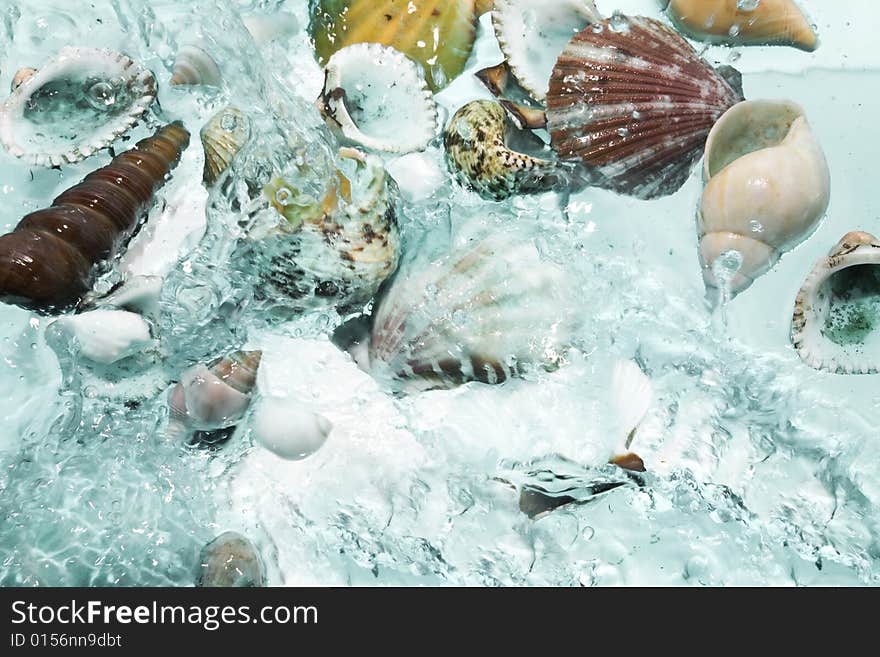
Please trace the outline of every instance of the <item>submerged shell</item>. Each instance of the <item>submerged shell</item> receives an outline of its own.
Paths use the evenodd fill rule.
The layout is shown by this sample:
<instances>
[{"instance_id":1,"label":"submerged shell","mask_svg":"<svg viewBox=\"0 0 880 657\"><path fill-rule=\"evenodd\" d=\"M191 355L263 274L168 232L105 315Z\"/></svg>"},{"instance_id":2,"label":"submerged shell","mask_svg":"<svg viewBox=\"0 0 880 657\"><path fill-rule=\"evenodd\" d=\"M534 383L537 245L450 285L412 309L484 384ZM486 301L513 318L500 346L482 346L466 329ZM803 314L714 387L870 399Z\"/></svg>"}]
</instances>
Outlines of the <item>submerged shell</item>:
<instances>
[{"instance_id":1,"label":"submerged shell","mask_svg":"<svg viewBox=\"0 0 880 657\"><path fill-rule=\"evenodd\" d=\"M222 83L222 75L218 65L212 56L202 47L196 44L185 44L180 49L174 61L172 70L171 85L199 85L219 87Z\"/></svg>"},{"instance_id":2,"label":"submerged shell","mask_svg":"<svg viewBox=\"0 0 880 657\"><path fill-rule=\"evenodd\" d=\"M108 50L67 46L22 83L0 107L0 141L11 154L33 165L56 166L79 161L106 147L133 126L155 99L156 83L152 74L125 55Z\"/></svg>"},{"instance_id":3,"label":"submerged shell","mask_svg":"<svg viewBox=\"0 0 880 657\"><path fill-rule=\"evenodd\" d=\"M701 59L691 46L672 29L653 19L617 16L587 28L575 37L562 53L553 72L547 99L547 121L553 146L561 158L576 161L582 165L587 179L591 184L643 199L657 198L673 193L683 185L701 154L707 136L716 120L741 98L724 78Z\"/></svg>"},{"instance_id":4,"label":"submerged shell","mask_svg":"<svg viewBox=\"0 0 880 657\"><path fill-rule=\"evenodd\" d=\"M326 67L325 84L321 100L321 108L330 127L345 141L368 149L401 154L424 149L439 130L436 103L426 83L420 66L395 49L377 44L354 44L337 51L330 59Z\"/></svg>"},{"instance_id":5,"label":"submerged shell","mask_svg":"<svg viewBox=\"0 0 880 657\"><path fill-rule=\"evenodd\" d=\"M574 36L590 24L603 20L592 0L556 0L552 3L545 0L497 0L492 18L497 39L512 72L522 87L536 100L543 101L547 94L550 77L559 55Z\"/></svg>"},{"instance_id":6,"label":"submerged shell","mask_svg":"<svg viewBox=\"0 0 880 657\"><path fill-rule=\"evenodd\" d=\"M53 324L77 341L81 357L94 362L108 365L140 352L153 343L149 324L138 314L122 310L100 309L59 318Z\"/></svg>"},{"instance_id":7,"label":"submerged shell","mask_svg":"<svg viewBox=\"0 0 880 657\"><path fill-rule=\"evenodd\" d=\"M24 67L16 71L11 82L11 87L10 91L13 92L36 73L36 69L29 67Z\"/></svg>"},{"instance_id":8,"label":"submerged shell","mask_svg":"<svg viewBox=\"0 0 880 657\"><path fill-rule=\"evenodd\" d=\"M739 0L666 0L666 12L680 30L690 37L697 40L730 45L790 45L808 51L816 50L818 38L813 27L793 0L754 0L750 2Z\"/></svg>"},{"instance_id":9,"label":"submerged shell","mask_svg":"<svg viewBox=\"0 0 880 657\"><path fill-rule=\"evenodd\" d=\"M235 532L228 531L218 536L204 547L199 556L199 566L196 582L196 587L261 587L266 585L266 576L265 567L257 549L248 538Z\"/></svg>"},{"instance_id":10,"label":"submerged shell","mask_svg":"<svg viewBox=\"0 0 880 657\"><path fill-rule=\"evenodd\" d=\"M379 304L374 316L369 349L370 368L375 375L407 380L417 387L449 387L469 381L500 383L521 372L523 364L531 363L555 366L572 337L576 324L572 317L572 302L567 296L571 288L562 269L541 259L533 245L509 235L498 234L482 240L466 250L431 263L426 269L398 275Z\"/></svg>"},{"instance_id":11,"label":"submerged shell","mask_svg":"<svg viewBox=\"0 0 880 657\"><path fill-rule=\"evenodd\" d=\"M792 341L800 357L814 368L840 374L875 374L880 372L880 240L866 232L851 232L844 236L827 257L820 259L808 276L796 299L791 331Z\"/></svg>"},{"instance_id":12,"label":"submerged shell","mask_svg":"<svg viewBox=\"0 0 880 657\"><path fill-rule=\"evenodd\" d=\"M222 110L209 120L207 124L201 130L200 135L205 154L203 180L207 186L211 187L230 165L234 157L248 141L251 135L250 122L238 108L229 107Z\"/></svg>"},{"instance_id":13,"label":"submerged shell","mask_svg":"<svg viewBox=\"0 0 880 657\"><path fill-rule=\"evenodd\" d=\"M472 49L476 33L476 14L473 0L420 0L414 3L407 0L316 0L312 5L310 28L319 62L324 65L335 52L346 46L357 43L378 43L393 47L424 66L427 80L431 89L438 90L444 87L462 72Z\"/></svg>"},{"instance_id":14,"label":"submerged shell","mask_svg":"<svg viewBox=\"0 0 880 657\"><path fill-rule=\"evenodd\" d=\"M556 162L538 156L546 147L533 133L519 130L510 120L504 108L494 101L478 100L465 105L452 118L444 133L444 142L448 166L462 184L472 188L485 198L492 200L502 200L512 195L548 191L560 185L560 170Z\"/></svg>"}]
</instances>

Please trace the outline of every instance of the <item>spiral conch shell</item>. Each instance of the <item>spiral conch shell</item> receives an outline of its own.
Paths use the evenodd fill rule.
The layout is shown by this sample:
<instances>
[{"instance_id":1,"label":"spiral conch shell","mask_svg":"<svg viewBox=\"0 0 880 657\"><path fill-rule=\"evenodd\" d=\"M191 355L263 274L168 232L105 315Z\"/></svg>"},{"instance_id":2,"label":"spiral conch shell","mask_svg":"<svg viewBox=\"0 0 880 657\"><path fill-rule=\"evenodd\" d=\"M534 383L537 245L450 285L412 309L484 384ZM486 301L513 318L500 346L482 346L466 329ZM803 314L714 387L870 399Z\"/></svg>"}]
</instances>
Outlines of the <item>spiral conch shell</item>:
<instances>
[{"instance_id":1,"label":"spiral conch shell","mask_svg":"<svg viewBox=\"0 0 880 657\"><path fill-rule=\"evenodd\" d=\"M699 209L700 252L706 289L727 288L732 296L748 287L756 278L770 269L784 252L794 247L810 234L824 215L830 200L830 174L824 154L800 106L788 101L761 101L743 101L724 114L711 131L706 144L704 176L707 181ZM729 256L718 263L728 281L719 281L716 261L723 256Z\"/></svg>"},{"instance_id":2,"label":"spiral conch shell","mask_svg":"<svg viewBox=\"0 0 880 657\"><path fill-rule=\"evenodd\" d=\"M818 38L813 27L793 0L665 0L664 4L667 13L679 29L692 38L702 41L732 45L789 45L807 51L814 51L818 44Z\"/></svg>"},{"instance_id":3,"label":"spiral conch shell","mask_svg":"<svg viewBox=\"0 0 880 657\"><path fill-rule=\"evenodd\" d=\"M792 342L800 357L813 368L840 374L875 374L880 371L880 240L867 232L855 231L846 234L831 251L828 257L820 259L806 279L796 299L791 329Z\"/></svg>"},{"instance_id":4,"label":"spiral conch shell","mask_svg":"<svg viewBox=\"0 0 880 657\"><path fill-rule=\"evenodd\" d=\"M214 59L201 44L185 44L179 50L173 64L172 74L170 85L191 85L220 86L222 82L222 75L218 65Z\"/></svg>"}]
</instances>

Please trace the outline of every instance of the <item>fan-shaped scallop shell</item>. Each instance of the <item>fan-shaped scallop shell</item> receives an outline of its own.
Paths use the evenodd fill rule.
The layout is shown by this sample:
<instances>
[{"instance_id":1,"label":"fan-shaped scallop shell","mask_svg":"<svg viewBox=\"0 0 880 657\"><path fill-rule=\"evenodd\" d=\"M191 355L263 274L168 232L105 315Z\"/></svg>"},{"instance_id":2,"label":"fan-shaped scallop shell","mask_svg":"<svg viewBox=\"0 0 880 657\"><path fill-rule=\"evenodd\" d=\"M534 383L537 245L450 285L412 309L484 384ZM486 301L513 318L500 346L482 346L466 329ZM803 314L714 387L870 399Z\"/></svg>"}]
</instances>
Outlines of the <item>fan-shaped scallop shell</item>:
<instances>
[{"instance_id":1,"label":"fan-shaped scallop shell","mask_svg":"<svg viewBox=\"0 0 880 657\"><path fill-rule=\"evenodd\" d=\"M67 46L18 86L0 108L0 141L9 152L33 165L56 166L81 160L106 147L131 127L152 103L156 95L156 82L152 74L125 55L108 50Z\"/></svg>"},{"instance_id":2,"label":"fan-shaped scallop shell","mask_svg":"<svg viewBox=\"0 0 880 657\"><path fill-rule=\"evenodd\" d=\"M570 313L572 305L567 295L570 288L563 270L541 259L532 243L500 234L483 239L463 252L451 255L434 262L421 271L400 272L375 311L369 349L370 367L374 374L412 381L417 386L449 387L468 381L499 383L518 373L525 362L555 364L573 335L575 324Z\"/></svg>"},{"instance_id":3,"label":"fan-shaped scallop shell","mask_svg":"<svg viewBox=\"0 0 880 657\"><path fill-rule=\"evenodd\" d=\"M443 88L462 72L472 49L476 33L476 17L474 0L420 0L414 3L407 0L313 0L310 27L319 61L323 66L333 53L346 46L357 43L373 42L393 47L424 66L428 84L434 91Z\"/></svg>"},{"instance_id":4,"label":"fan-shaped scallop shell","mask_svg":"<svg viewBox=\"0 0 880 657\"><path fill-rule=\"evenodd\" d=\"M547 191L556 187L560 180L560 169L555 161L537 156L544 144L532 133L518 130L512 123L503 107L494 101L478 100L467 104L454 115L444 133L447 164L462 184L471 187L486 199L501 200L515 194Z\"/></svg>"},{"instance_id":5,"label":"fan-shaped scallop shell","mask_svg":"<svg viewBox=\"0 0 880 657\"><path fill-rule=\"evenodd\" d=\"M676 192L689 177L693 165L700 156L708 134L715 121L741 98L725 79L702 59L686 41L672 29L653 19L616 15L610 19L592 25L573 38L560 57L552 74L547 101L547 121L553 146L561 158L580 162L590 184L644 199L656 198Z\"/></svg>"},{"instance_id":6,"label":"fan-shaped scallop shell","mask_svg":"<svg viewBox=\"0 0 880 657\"><path fill-rule=\"evenodd\" d=\"M368 149L393 153L406 153L424 149L439 130L436 105L423 76L422 67L393 48L371 43L361 43L342 48L331 57L326 67L325 84L321 100L322 110L331 128L345 141Z\"/></svg>"},{"instance_id":7,"label":"fan-shaped scallop shell","mask_svg":"<svg viewBox=\"0 0 880 657\"><path fill-rule=\"evenodd\" d=\"M800 357L814 368L841 374L874 374L880 371L880 240L866 232L851 232L844 236L827 257L820 259L808 276L796 299L791 331L792 341Z\"/></svg>"},{"instance_id":8,"label":"fan-shaped scallop shell","mask_svg":"<svg viewBox=\"0 0 880 657\"><path fill-rule=\"evenodd\" d=\"M546 97L550 77L558 57L565 47L574 36L590 24L602 20L592 0L557 0L550 2L543 0L497 0L492 17L496 36L513 74L522 87L536 100L543 101Z\"/></svg>"},{"instance_id":9,"label":"fan-shaped scallop shell","mask_svg":"<svg viewBox=\"0 0 880 657\"><path fill-rule=\"evenodd\" d=\"M230 165L233 159L250 138L251 134L250 120L238 109L233 107L227 107L211 118L201 130L200 135L205 155L203 179L206 185L212 186L222 174Z\"/></svg>"}]
</instances>

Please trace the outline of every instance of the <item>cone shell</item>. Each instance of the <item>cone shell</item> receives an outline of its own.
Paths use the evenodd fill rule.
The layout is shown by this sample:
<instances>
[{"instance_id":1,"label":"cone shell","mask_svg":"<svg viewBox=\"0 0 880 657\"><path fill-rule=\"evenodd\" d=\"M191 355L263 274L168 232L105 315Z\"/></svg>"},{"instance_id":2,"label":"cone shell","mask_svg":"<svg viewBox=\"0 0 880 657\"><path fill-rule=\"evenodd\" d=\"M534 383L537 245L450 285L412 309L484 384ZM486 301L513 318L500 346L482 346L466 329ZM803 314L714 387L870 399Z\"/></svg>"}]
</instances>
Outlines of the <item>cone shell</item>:
<instances>
[{"instance_id":1,"label":"cone shell","mask_svg":"<svg viewBox=\"0 0 880 657\"><path fill-rule=\"evenodd\" d=\"M424 149L439 131L436 104L424 78L422 67L393 48L380 45L361 43L342 48L331 57L326 67L325 87L322 94L321 107L328 124L344 142L372 150L401 154Z\"/></svg>"},{"instance_id":2,"label":"cone shell","mask_svg":"<svg viewBox=\"0 0 880 657\"><path fill-rule=\"evenodd\" d=\"M744 101L731 109L714 126L707 140L704 173L707 183L701 199L698 221L704 278L708 289L720 287L714 262L727 253L738 253L742 262L730 281L730 293L735 294L745 289L758 277L774 265L782 253L794 247L813 232L825 213L830 200L830 175L824 154L800 106L788 101Z\"/></svg>"},{"instance_id":3,"label":"cone shell","mask_svg":"<svg viewBox=\"0 0 880 657\"><path fill-rule=\"evenodd\" d=\"M180 48L173 64L172 73L170 84L175 85L200 85L218 87L222 85L222 74L215 60L201 45L193 44L186 44Z\"/></svg>"},{"instance_id":4,"label":"cone shell","mask_svg":"<svg viewBox=\"0 0 880 657\"><path fill-rule=\"evenodd\" d=\"M414 3L407 0L316 0L312 4L310 30L314 39L319 63L325 65L333 53L346 46L357 43L378 43L393 47L424 66L427 81L432 90L440 90L461 73L469 57L476 36L476 19L474 0L420 0Z\"/></svg>"},{"instance_id":5,"label":"cone shell","mask_svg":"<svg viewBox=\"0 0 880 657\"><path fill-rule=\"evenodd\" d=\"M201 131L200 135L205 155L203 179L206 185L210 187L215 184L217 180L230 165L234 157L249 140L251 135L250 122L238 108L229 107L222 110L208 121Z\"/></svg>"},{"instance_id":6,"label":"cone shell","mask_svg":"<svg viewBox=\"0 0 880 657\"><path fill-rule=\"evenodd\" d=\"M396 277L375 311L369 349L370 368L377 376L403 380L415 388L450 387L470 381L501 383L519 372L526 362L555 366L577 327L570 312L573 305L567 295L570 288L561 269L541 259L533 245L509 235L495 235L484 239L462 252L448 256L421 268L417 265Z\"/></svg>"},{"instance_id":7,"label":"cone shell","mask_svg":"<svg viewBox=\"0 0 880 657\"><path fill-rule=\"evenodd\" d=\"M813 27L802 11L793 0L753 0L747 3L740 0L668 0L666 11L677 27L688 36L697 40L730 45L788 45L808 51L816 50L818 38Z\"/></svg>"},{"instance_id":8,"label":"cone shell","mask_svg":"<svg viewBox=\"0 0 880 657\"><path fill-rule=\"evenodd\" d=\"M134 125L156 98L156 83L153 75L125 55L113 51L89 48L67 47L29 76L23 74L21 83L0 107L0 141L8 152L32 165L50 167L79 161L107 147Z\"/></svg>"},{"instance_id":9,"label":"cone shell","mask_svg":"<svg viewBox=\"0 0 880 657\"><path fill-rule=\"evenodd\" d=\"M610 19L590 26L573 38L560 57L552 74L547 101L547 122L554 148L562 159L578 161L591 184L643 199L657 198L674 193L684 184L702 151L706 137L715 122L724 112L741 99L725 79L700 58L690 45L672 29L653 19L616 15Z\"/></svg>"},{"instance_id":10,"label":"cone shell","mask_svg":"<svg viewBox=\"0 0 880 657\"><path fill-rule=\"evenodd\" d=\"M492 17L496 36L512 73L520 84L534 99L543 102L546 97L550 77L558 57L572 38L590 24L603 20L592 0L557 0L550 2L543 0L497 0Z\"/></svg>"},{"instance_id":11,"label":"cone shell","mask_svg":"<svg viewBox=\"0 0 880 657\"><path fill-rule=\"evenodd\" d=\"M519 131L510 121L504 108L494 101L478 100L467 104L454 115L444 133L444 142L448 166L462 184L470 187L489 200L502 200L516 194L547 191L556 187L560 182L560 170L555 162L515 150L510 144L519 136L524 141L529 136L534 138L530 146L536 152L545 145L532 134Z\"/></svg>"},{"instance_id":12,"label":"cone shell","mask_svg":"<svg viewBox=\"0 0 880 657\"><path fill-rule=\"evenodd\" d=\"M868 233L856 231L846 234L826 257L817 262L797 296L792 322L791 335L794 346L800 357L813 368L840 374L875 374L880 372L880 240Z\"/></svg>"}]
</instances>

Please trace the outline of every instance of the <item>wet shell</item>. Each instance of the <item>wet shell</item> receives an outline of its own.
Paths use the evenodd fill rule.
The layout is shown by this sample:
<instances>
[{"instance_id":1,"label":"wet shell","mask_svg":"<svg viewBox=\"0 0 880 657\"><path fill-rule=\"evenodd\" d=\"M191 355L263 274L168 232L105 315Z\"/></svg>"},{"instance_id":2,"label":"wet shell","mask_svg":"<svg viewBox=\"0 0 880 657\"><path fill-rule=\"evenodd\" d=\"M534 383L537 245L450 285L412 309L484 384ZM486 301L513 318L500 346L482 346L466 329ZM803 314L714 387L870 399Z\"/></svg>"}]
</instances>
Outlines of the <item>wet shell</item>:
<instances>
[{"instance_id":1,"label":"wet shell","mask_svg":"<svg viewBox=\"0 0 880 657\"><path fill-rule=\"evenodd\" d=\"M207 186L212 186L231 164L234 157L249 140L251 135L250 122L241 111L233 107L229 107L222 110L208 121L201 131L200 136L205 154L205 159L203 179Z\"/></svg>"},{"instance_id":2,"label":"wet shell","mask_svg":"<svg viewBox=\"0 0 880 657\"><path fill-rule=\"evenodd\" d=\"M494 101L478 100L467 104L454 115L444 133L444 142L448 166L462 184L472 188L485 198L492 200L502 200L516 194L547 191L558 187L561 181L560 170L556 162L537 155L550 154L543 143L532 133L520 130L512 123L503 107Z\"/></svg>"},{"instance_id":3,"label":"wet shell","mask_svg":"<svg viewBox=\"0 0 880 657\"><path fill-rule=\"evenodd\" d=\"M553 147L561 157L581 163L590 184L642 199L657 198L674 193L684 184L701 153L707 136L714 123L724 112L741 99L725 79L700 58L690 45L672 29L650 18L617 16L588 27L574 38L562 53L553 72L547 99L547 121Z\"/></svg>"},{"instance_id":4,"label":"wet shell","mask_svg":"<svg viewBox=\"0 0 880 657\"><path fill-rule=\"evenodd\" d=\"M156 83L153 75L125 55L108 50L73 47L67 47L24 80L0 107L0 141L11 154L33 165L56 166L81 160L110 145L136 122L156 98Z\"/></svg>"},{"instance_id":5,"label":"wet shell","mask_svg":"<svg viewBox=\"0 0 880 657\"><path fill-rule=\"evenodd\" d=\"M228 531L218 536L204 547L199 556L199 566L196 582L196 587L261 587L266 585L266 576L265 567L257 549L248 538L235 532Z\"/></svg>"},{"instance_id":6,"label":"wet shell","mask_svg":"<svg viewBox=\"0 0 880 657\"><path fill-rule=\"evenodd\" d=\"M11 92L13 92L36 73L36 69L28 67L25 67L18 70L13 77L11 84Z\"/></svg>"},{"instance_id":7,"label":"wet shell","mask_svg":"<svg viewBox=\"0 0 880 657\"><path fill-rule=\"evenodd\" d=\"M80 183L68 189L55 199L51 207L31 213L23 218L12 232L0 237L0 301L51 314L69 308L78 302L91 286L99 264L114 255L130 236L143 212L151 203L156 190L162 186L189 141L189 133L178 123L163 126L156 134L137 143L134 148L117 156L106 166L91 173Z\"/></svg>"},{"instance_id":8,"label":"wet shell","mask_svg":"<svg viewBox=\"0 0 880 657\"><path fill-rule=\"evenodd\" d=\"M261 351L239 351L218 360L209 365L197 365L183 373L180 381L171 392L169 403L172 423L178 423L186 428L210 431L233 426L241 419L249 406L256 383L256 378L262 355Z\"/></svg>"},{"instance_id":9,"label":"wet shell","mask_svg":"<svg viewBox=\"0 0 880 657\"><path fill-rule=\"evenodd\" d=\"M439 131L437 111L433 96L426 83L420 66L395 49L377 44L355 44L338 50L330 59L326 67L325 84L321 100L321 108L328 124L344 142L373 150L401 154L424 149Z\"/></svg>"},{"instance_id":10,"label":"wet shell","mask_svg":"<svg viewBox=\"0 0 880 657\"><path fill-rule=\"evenodd\" d=\"M844 236L827 257L818 261L797 296L792 323L791 338L799 356L813 368L840 374L875 374L880 372L880 240L866 232L851 232Z\"/></svg>"},{"instance_id":11,"label":"wet shell","mask_svg":"<svg viewBox=\"0 0 880 657\"><path fill-rule=\"evenodd\" d=\"M492 18L496 36L512 73L523 88L535 99L543 102L546 97L550 77L559 55L574 36L590 24L603 20L592 0L557 0L550 2L543 0L497 0Z\"/></svg>"},{"instance_id":12,"label":"wet shell","mask_svg":"<svg viewBox=\"0 0 880 657\"><path fill-rule=\"evenodd\" d=\"M122 310L100 309L59 318L52 324L75 339L79 347L80 355L90 361L107 365L117 362L142 351L153 343L149 324L138 314Z\"/></svg>"},{"instance_id":13,"label":"wet shell","mask_svg":"<svg viewBox=\"0 0 880 657\"><path fill-rule=\"evenodd\" d=\"M214 58L200 45L192 44L186 44L180 48L173 64L170 85L200 85L218 87L222 85L222 74Z\"/></svg>"},{"instance_id":14,"label":"wet shell","mask_svg":"<svg viewBox=\"0 0 880 657\"><path fill-rule=\"evenodd\" d=\"M572 337L576 325L570 312L573 305L567 295L570 288L562 269L541 259L533 245L509 235L496 235L482 240L464 251L433 262L421 271L402 272L394 280L374 314L369 350L369 365L374 375L404 380L415 387L450 387L470 381L496 384L520 373L523 365L531 363L555 366Z\"/></svg>"},{"instance_id":15,"label":"wet shell","mask_svg":"<svg viewBox=\"0 0 880 657\"><path fill-rule=\"evenodd\" d=\"M816 50L818 38L814 29L796 3L791 0L665 0L666 11L677 27L688 36L697 40L730 45L789 45L808 51Z\"/></svg>"},{"instance_id":16,"label":"wet shell","mask_svg":"<svg viewBox=\"0 0 880 657\"><path fill-rule=\"evenodd\" d=\"M316 0L312 5L310 28L314 40L319 63L324 65L335 52L346 46L357 43L379 43L393 47L424 66L428 85L435 91L444 87L462 72L472 49L476 33L476 14L473 0L420 0L414 3L407 0Z\"/></svg>"}]
</instances>

